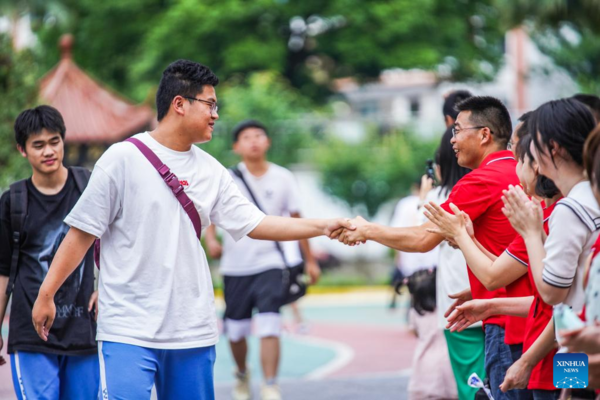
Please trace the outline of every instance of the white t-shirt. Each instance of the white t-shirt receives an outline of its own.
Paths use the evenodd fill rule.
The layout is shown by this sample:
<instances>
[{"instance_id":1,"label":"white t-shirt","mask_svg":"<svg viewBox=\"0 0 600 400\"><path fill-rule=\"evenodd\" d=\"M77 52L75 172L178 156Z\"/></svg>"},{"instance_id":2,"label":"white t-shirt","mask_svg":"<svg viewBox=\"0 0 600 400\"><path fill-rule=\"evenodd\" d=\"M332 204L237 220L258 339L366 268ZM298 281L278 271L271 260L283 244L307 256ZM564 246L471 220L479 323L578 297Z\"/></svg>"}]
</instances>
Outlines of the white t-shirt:
<instances>
[{"instance_id":1,"label":"white t-shirt","mask_svg":"<svg viewBox=\"0 0 600 400\"><path fill-rule=\"evenodd\" d=\"M274 242L257 240L245 237L236 242L230 235L224 234L223 239L223 254L220 266L221 274L228 276L246 276L260 273L270 269L295 266L301 263L302 259L298 242L294 241L280 242L286 258L286 265ZM252 175L243 162L238 164L238 168L252 191L258 202L267 215L282 216L288 217L293 213L299 212L298 202L299 194L295 178L289 170L270 162L267 172L259 177ZM251 197L241 180L232 173L234 180L242 194L251 200Z\"/></svg>"},{"instance_id":2,"label":"white t-shirt","mask_svg":"<svg viewBox=\"0 0 600 400\"><path fill-rule=\"evenodd\" d=\"M411 252L398 252L397 267L405 277L408 277L418 270L436 267L438 260L438 251L436 247L435 249L425 253ZM404 198L399 201L395 209L390 226L393 227L412 227L422 224L419 214L419 196L412 195Z\"/></svg>"},{"instance_id":3,"label":"white t-shirt","mask_svg":"<svg viewBox=\"0 0 600 400\"><path fill-rule=\"evenodd\" d=\"M546 256L543 261L543 279L547 284L561 288L571 288L564 302L578 312L583 308L584 300L584 292L583 283L586 261L597 238L600 231L600 211L592 191L590 181L583 181L573 187L566 198L559 200L549 220L549 234L545 243Z\"/></svg>"},{"instance_id":4,"label":"white t-shirt","mask_svg":"<svg viewBox=\"0 0 600 400\"><path fill-rule=\"evenodd\" d=\"M205 254L197 238L190 218L158 173L140 151L131 143L123 142L111 146L97 162L86 190L64 222L69 225L101 238L101 267L99 275L99 310L97 340L118 342L158 349L179 349L211 346L218 342L218 333L211 276ZM244 237L262 221L264 215L240 193L228 172L219 162L196 146L185 152L178 152L162 146L147 133L134 136L149 147L178 177L201 217L203 229L214 223L226 230L236 239Z\"/></svg>"},{"instance_id":5,"label":"white t-shirt","mask_svg":"<svg viewBox=\"0 0 600 400\"><path fill-rule=\"evenodd\" d=\"M462 291L470 287L467 269L467 263L461 250L452 248L445 239L438 247L438 257L436 276L436 307L439 328L445 329L447 322L444 314L455 300L449 298L448 296ZM444 203L447 199L449 194L444 194L444 190L440 187L436 187L426 195L425 203L432 201L439 205ZM419 223L422 224L428 221L424 214L424 207L420 209L420 219ZM471 328L481 326L481 321L471 326Z\"/></svg>"}]
</instances>

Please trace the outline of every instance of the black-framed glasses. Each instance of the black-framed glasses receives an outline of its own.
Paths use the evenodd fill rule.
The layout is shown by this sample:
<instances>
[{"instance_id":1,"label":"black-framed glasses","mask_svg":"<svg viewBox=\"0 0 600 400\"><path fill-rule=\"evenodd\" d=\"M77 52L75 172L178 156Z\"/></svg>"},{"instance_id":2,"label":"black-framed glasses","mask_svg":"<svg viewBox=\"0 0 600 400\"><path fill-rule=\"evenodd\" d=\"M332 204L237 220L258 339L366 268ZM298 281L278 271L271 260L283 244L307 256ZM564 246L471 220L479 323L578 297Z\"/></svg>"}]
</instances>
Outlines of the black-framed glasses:
<instances>
[{"instance_id":1,"label":"black-framed glasses","mask_svg":"<svg viewBox=\"0 0 600 400\"><path fill-rule=\"evenodd\" d=\"M458 129L455 127L452 128L452 136L454 137L462 131L464 130L477 129L482 129L487 127L485 126L476 126L474 127L470 127ZM493 132L490 128L490 133L493 134Z\"/></svg>"},{"instance_id":2,"label":"black-framed glasses","mask_svg":"<svg viewBox=\"0 0 600 400\"><path fill-rule=\"evenodd\" d=\"M215 114L218 112L218 108L219 108L216 102L209 101L192 97L183 97L189 100L193 100L204 103L210 105L210 110L211 114Z\"/></svg>"}]
</instances>

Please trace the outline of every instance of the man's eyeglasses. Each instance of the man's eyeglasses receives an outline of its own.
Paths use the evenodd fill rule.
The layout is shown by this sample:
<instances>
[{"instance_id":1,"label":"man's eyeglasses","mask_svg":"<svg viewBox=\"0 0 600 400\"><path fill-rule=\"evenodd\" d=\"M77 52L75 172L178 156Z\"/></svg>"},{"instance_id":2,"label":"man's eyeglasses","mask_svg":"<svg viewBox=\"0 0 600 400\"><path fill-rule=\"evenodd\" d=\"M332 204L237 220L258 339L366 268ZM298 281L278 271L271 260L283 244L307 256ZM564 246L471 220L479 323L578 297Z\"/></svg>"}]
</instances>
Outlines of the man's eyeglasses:
<instances>
[{"instance_id":1,"label":"man's eyeglasses","mask_svg":"<svg viewBox=\"0 0 600 400\"><path fill-rule=\"evenodd\" d=\"M216 102L209 101L192 97L184 97L189 100L193 100L204 103L210 105L210 110L211 114L216 114L218 111L218 106Z\"/></svg>"},{"instance_id":2,"label":"man's eyeglasses","mask_svg":"<svg viewBox=\"0 0 600 400\"><path fill-rule=\"evenodd\" d=\"M452 128L452 136L455 137L462 131L464 130L477 129L482 129L487 127L485 126L475 126L477 127L472 127L462 128L458 129L455 127ZM490 128L490 133L493 134L493 132Z\"/></svg>"}]
</instances>

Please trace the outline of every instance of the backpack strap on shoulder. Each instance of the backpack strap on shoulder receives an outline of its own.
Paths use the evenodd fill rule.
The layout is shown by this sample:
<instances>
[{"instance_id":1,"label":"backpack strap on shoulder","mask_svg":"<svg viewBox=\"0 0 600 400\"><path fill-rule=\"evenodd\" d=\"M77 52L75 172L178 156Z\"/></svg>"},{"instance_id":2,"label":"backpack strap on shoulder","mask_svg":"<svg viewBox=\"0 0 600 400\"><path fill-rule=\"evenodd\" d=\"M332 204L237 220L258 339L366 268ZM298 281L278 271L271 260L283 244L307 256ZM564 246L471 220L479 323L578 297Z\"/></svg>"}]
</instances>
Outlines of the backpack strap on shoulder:
<instances>
[{"instance_id":1,"label":"backpack strap on shoulder","mask_svg":"<svg viewBox=\"0 0 600 400\"><path fill-rule=\"evenodd\" d=\"M14 287L14 283L17 275L19 263L20 248L23 237L23 229L27 215L28 205L27 188L25 180L21 180L10 185L10 215L12 235L12 253L11 262L8 285L7 284L6 294L10 296Z\"/></svg>"},{"instance_id":2,"label":"backpack strap on shoulder","mask_svg":"<svg viewBox=\"0 0 600 400\"><path fill-rule=\"evenodd\" d=\"M73 166L68 169L73 173L76 186L80 193L84 191L88 183L91 176L91 172L86 168Z\"/></svg>"},{"instance_id":3,"label":"backpack strap on shoulder","mask_svg":"<svg viewBox=\"0 0 600 400\"><path fill-rule=\"evenodd\" d=\"M89 182L91 176L91 172L87 168L74 166L68 168L73 174L73 175L77 189L82 194ZM93 246L93 258L95 263L98 268L100 268L100 239L96 239Z\"/></svg>"},{"instance_id":4,"label":"backpack strap on shoulder","mask_svg":"<svg viewBox=\"0 0 600 400\"><path fill-rule=\"evenodd\" d=\"M236 166L228 168L236 177L238 177L246 189L250 196L252 201L256 206L259 210L266 214L265 210L261 206L255 196L249 185L244 177L243 172ZM280 254L283 260L285 266L288 267L284 252L281 245L278 241L274 241L275 246L277 250ZM287 272L287 268L283 270Z\"/></svg>"},{"instance_id":5,"label":"backpack strap on shoulder","mask_svg":"<svg viewBox=\"0 0 600 400\"><path fill-rule=\"evenodd\" d=\"M266 213L257 200L253 192L250 188L243 174L240 169L236 166L233 166L228 169L238 178L239 178L242 183L248 192L250 196L252 201L261 212Z\"/></svg>"}]
</instances>

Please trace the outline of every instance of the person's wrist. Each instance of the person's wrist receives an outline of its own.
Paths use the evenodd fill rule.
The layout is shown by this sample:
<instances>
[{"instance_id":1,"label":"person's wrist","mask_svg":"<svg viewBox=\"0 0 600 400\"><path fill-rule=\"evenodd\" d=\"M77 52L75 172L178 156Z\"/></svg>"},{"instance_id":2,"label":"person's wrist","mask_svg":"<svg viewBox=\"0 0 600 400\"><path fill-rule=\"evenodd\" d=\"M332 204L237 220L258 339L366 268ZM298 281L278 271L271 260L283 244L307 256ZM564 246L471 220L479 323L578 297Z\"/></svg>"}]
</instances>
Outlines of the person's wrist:
<instances>
[{"instance_id":1,"label":"person's wrist","mask_svg":"<svg viewBox=\"0 0 600 400\"><path fill-rule=\"evenodd\" d=\"M218 241L216 238L206 237L205 239L207 244L210 245L212 245L219 242Z\"/></svg>"},{"instance_id":2,"label":"person's wrist","mask_svg":"<svg viewBox=\"0 0 600 400\"><path fill-rule=\"evenodd\" d=\"M525 242L530 241L542 240L541 239L541 234L538 230L527 229L523 231L523 235L522 235Z\"/></svg>"},{"instance_id":3,"label":"person's wrist","mask_svg":"<svg viewBox=\"0 0 600 400\"><path fill-rule=\"evenodd\" d=\"M461 228L458 232L453 238L456 243L460 245L463 241L472 239L471 238L471 237L465 228Z\"/></svg>"},{"instance_id":4,"label":"person's wrist","mask_svg":"<svg viewBox=\"0 0 600 400\"><path fill-rule=\"evenodd\" d=\"M52 291L46 288L45 288L43 284L38 293L38 299L42 301L52 301L54 300L55 292Z\"/></svg>"},{"instance_id":5,"label":"person's wrist","mask_svg":"<svg viewBox=\"0 0 600 400\"><path fill-rule=\"evenodd\" d=\"M531 354L530 352L525 352L518 361L521 362L522 366L528 369L532 369L537 363L536 361L532 359Z\"/></svg>"},{"instance_id":6,"label":"person's wrist","mask_svg":"<svg viewBox=\"0 0 600 400\"><path fill-rule=\"evenodd\" d=\"M318 266L315 260L309 259L311 260L307 259L306 258L305 265L308 268L314 268Z\"/></svg>"},{"instance_id":7,"label":"person's wrist","mask_svg":"<svg viewBox=\"0 0 600 400\"><path fill-rule=\"evenodd\" d=\"M499 314L498 305L495 301L495 299L490 299L486 308L485 318L484 319L488 318L494 315Z\"/></svg>"},{"instance_id":8,"label":"person's wrist","mask_svg":"<svg viewBox=\"0 0 600 400\"><path fill-rule=\"evenodd\" d=\"M376 230L377 232L377 225L373 224L368 224L364 226L364 236L365 240L367 240L372 241L374 237L378 236L377 235Z\"/></svg>"}]
</instances>

